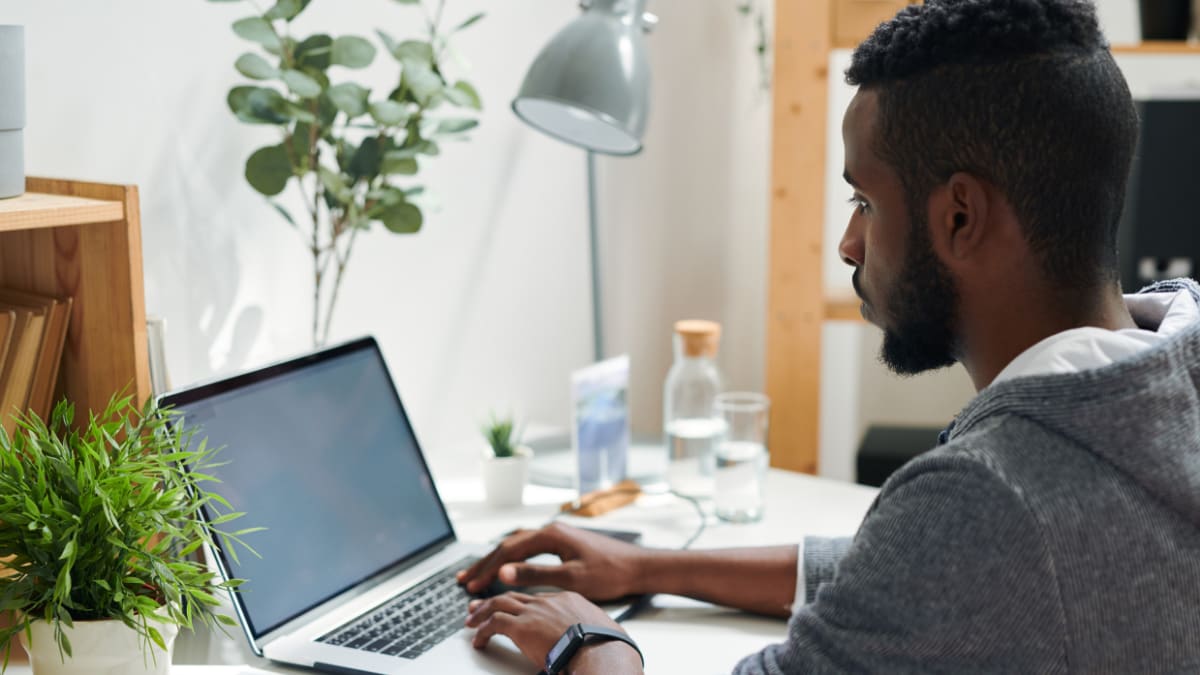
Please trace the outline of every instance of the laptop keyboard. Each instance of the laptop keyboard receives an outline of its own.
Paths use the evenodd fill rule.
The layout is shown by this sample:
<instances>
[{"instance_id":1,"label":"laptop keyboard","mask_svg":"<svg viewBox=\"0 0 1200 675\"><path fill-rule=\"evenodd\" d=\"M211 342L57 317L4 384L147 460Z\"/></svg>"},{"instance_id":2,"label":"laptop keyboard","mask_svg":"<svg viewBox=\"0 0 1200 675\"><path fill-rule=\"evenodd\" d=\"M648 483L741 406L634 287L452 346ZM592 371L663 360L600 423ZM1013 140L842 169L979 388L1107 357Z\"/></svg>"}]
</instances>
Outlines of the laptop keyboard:
<instances>
[{"instance_id":1,"label":"laptop keyboard","mask_svg":"<svg viewBox=\"0 0 1200 675\"><path fill-rule=\"evenodd\" d=\"M467 557L449 566L407 591L320 638L318 642L409 659L415 658L463 628L467 613L467 606L471 596L456 582L455 573L476 562L477 558Z\"/></svg>"}]
</instances>

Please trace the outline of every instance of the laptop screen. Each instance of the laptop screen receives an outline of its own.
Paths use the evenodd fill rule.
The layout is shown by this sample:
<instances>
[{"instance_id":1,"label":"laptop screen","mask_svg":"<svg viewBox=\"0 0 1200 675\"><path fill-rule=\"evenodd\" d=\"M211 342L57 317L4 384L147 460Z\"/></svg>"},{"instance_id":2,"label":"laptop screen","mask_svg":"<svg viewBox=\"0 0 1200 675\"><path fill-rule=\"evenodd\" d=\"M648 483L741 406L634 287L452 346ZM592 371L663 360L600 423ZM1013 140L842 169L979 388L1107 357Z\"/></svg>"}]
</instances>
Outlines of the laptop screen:
<instances>
[{"instance_id":1,"label":"laptop screen","mask_svg":"<svg viewBox=\"0 0 1200 675\"><path fill-rule=\"evenodd\" d=\"M233 576L247 580L240 595L246 628L256 638L338 594L428 548L453 539L453 532L407 417L373 338L365 339L229 379L165 396L162 402L184 412L184 424L200 426L194 439L207 438L210 446L224 446L217 459L228 464L207 471L222 481L208 487L247 515L229 524L234 528L267 527L245 539L262 557L238 550L238 563L223 551L225 566Z\"/></svg>"}]
</instances>

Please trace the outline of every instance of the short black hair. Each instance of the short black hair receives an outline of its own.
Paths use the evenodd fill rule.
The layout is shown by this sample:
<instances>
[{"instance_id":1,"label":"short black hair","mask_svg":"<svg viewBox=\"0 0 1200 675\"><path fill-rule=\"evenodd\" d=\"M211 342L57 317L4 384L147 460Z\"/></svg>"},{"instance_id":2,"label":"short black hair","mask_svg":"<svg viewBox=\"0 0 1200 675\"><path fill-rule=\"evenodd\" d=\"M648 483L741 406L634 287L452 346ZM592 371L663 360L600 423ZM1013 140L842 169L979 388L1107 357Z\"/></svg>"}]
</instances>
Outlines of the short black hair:
<instances>
[{"instance_id":1,"label":"short black hair","mask_svg":"<svg viewBox=\"0 0 1200 675\"><path fill-rule=\"evenodd\" d=\"M913 215L923 221L929 192L956 172L965 171L997 186L1008 198L1048 279L1066 290L1092 289L1118 279L1117 231L1137 135L1137 114L1128 87L1098 26L1094 5L1086 0L928 0L922 5L911 5L880 26L854 51L846 82L877 92L879 105L878 134L874 151L899 174Z\"/></svg>"}]
</instances>

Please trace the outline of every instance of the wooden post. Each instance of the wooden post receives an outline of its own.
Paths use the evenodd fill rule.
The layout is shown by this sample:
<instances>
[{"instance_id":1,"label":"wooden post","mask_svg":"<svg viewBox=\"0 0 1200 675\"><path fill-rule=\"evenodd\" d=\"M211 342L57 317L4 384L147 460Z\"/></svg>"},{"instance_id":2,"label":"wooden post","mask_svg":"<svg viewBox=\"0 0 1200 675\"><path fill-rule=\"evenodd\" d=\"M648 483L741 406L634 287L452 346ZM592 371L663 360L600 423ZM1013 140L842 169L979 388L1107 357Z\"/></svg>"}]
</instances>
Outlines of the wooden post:
<instances>
[{"instance_id":1,"label":"wooden post","mask_svg":"<svg viewBox=\"0 0 1200 675\"><path fill-rule=\"evenodd\" d=\"M828 76L833 0L775 0L773 136L769 273L766 389L773 403L769 443L772 466L809 473L817 472L821 327L824 317L822 266Z\"/></svg>"}]
</instances>

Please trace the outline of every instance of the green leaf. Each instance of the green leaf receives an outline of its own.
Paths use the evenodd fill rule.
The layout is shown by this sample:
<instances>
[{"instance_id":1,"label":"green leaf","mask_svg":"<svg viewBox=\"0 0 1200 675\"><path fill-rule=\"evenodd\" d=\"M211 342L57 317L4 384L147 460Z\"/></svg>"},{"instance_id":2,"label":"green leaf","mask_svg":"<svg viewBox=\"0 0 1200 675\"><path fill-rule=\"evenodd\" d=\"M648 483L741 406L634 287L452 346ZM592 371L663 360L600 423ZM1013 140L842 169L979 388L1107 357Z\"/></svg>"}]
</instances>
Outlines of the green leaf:
<instances>
[{"instance_id":1,"label":"green leaf","mask_svg":"<svg viewBox=\"0 0 1200 675\"><path fill-rule=\"evenodd\" d=\"M235 63L235 67L240 73L249 78L257 80L263 80L275 78L279 76L279 70L273 66L265 59L261 56L257 54L248 52L241 55Z\"/></svg>"},{"instance_id":2,"label":"green leaf","mask_svg":"<svg viewBox=\"0 0 1200 675\"><path fill-rule=\"evenodd\" d=\"M328 192L332 194L336 199L342 202L348 201L354 197L341 174L336 173L322 166L318 170L318 174L322 184Z\"/></svg>"},{"instance_id":3,"label":"green leaf","mask_svg":"<svg viewBox=\"0 0 1200 675\"><path fill-rule=\"evenodd\" d=\"M297 174L302 174L310 169L309 163L311 160L309 156L311 149L310 141L312 132L312 123L298 122L293 129L286 142L291 151L289 155Z\"/></svg>"},{"instance_id":4,"label":"green leaf","mask_svg":"<svg viewBox=\"0 0 1200 675\"><path fill-rule=\"evenodd\" d=\"M464 81L458 81L451 87L444 90L443 92L448 100L456 105L476 110L482 110L482 104L480 96L473 86Z\"/></svg>"},{"instance_id":5,"label":"green leaf","mask_svg":"<svg viewBox=\"0 0 1200 675\"><path fill-rule=\"evenodd\" d=\"M441 93L444 83L440 76L435 73L429 65L417 61L405 60L403 68L402 79L403 86L407 87L419 103L428 104L437 95Z\"/></svg>"},{"instance_id":6,"label":"green leaf","mask_svg":"<svg viewBox=\"0 0 1200 675\"><path fill-rule=\"evenodd\" d=\"M331 52L333 40L328 34L315 34L299 42L295 49L295 56L297 65L302 68L313 68L323 71L331 65Z\"/></svg>"},{"instance_id":7,"label":"green leaf","mask_svg":"<svg viewBox=\"0 0 1200 675\"><path fill-rule=\"evenodd\" d=\"M384 156L380 172L384 174L415 175L418 171L418 162L414 157L405 155L397 152L389 152Z\"/></svg>"},{"instance_id":8,"label":"green leaf","mask_svg":"<svg viewBox=\"0 0 1200 675\"><path fill-rule=\"evenodd\" d=\"M289 100L285 100L283 106L286 115L300 123L315 124L317 118L309 109L302 106Z\"/></svg>"},{"instance_id":9,"label":"green leaf","mask_svg":"<svg viewBox=\"0 0 1200 675\"><path fill-rule=\"evenodd\" d=\"M431 67L434 62L434 53L433 46L428 42L417 40L407 40L396 45L392 55L397 59L403 62L408 61L425 65Z\"/></svg>"},{"instance_id":10,"label":"green leaf","mask_svg":"<svg viewBox=\"0 0 1200 675\"><path fill-rule=\"evenodd\" d=\"M320 95L322 90L320 84L311 77L297 70L285 70L282 74L282 78L291 91L302 98L314 98Z\"/></svg>"},{"instance_id":11,"label":"green leaf","mask_svg":"<svg viewBox=\"0 0 1200 675\"><path fill-rule=\"evenodd\" d=\"M370 65L376 54L376 48L369 42L361 37L351 36L342 36L334 40L331 49L331 57L332 63L351 68L364 68Z\"/></svg>"},{"instance_id":12,"label":"green leaf","mask_svg":"<svg viewBox=\"0 0 1200 675\"><path fill-rule=\"evenodd\" d=\"M376 33L380 39L384 46L386 51L394 57L399 59L398 51L400 43L389 34L377 28Z\"/></svg>"},{"instance_id":13,"label":"green leaf","mask_svg":"<svg viewBox=\"0 0 1200 675\"><path fill-rule=\"evenodd\" d=\"M76 548L76 540L70 539L66 544L62 553L59 558L61 560L69 560L73 558Z\"/></svg>"},{"instance_id":14,"label":"green leaf","mask_svg":"<svg viewBox=\"0 0 1200 675\"><path fill-rule=\"evenodd\" d=\"M439 121L436 128L436 132L440 134L455 134L464 132L479 126L478 120L465 118L452 118Z\"/></svg>"},{"instance_id":15,"label":"green leaf","mask_svg":"<svg viewBox=\"0 0 1200 675\"><path fill-rule=\"evenodd\" d=\"M146 629L149 636L159 648L164 651L168 650L166 644L160 632L154 627L147 624Z\"/></svg>"},{"instance_id":16,"label":"green leaf","mask_svg":"<svg viewBox=\"0 0 1200 675\"><path fill-rule=\"evenodd\" d=\"M346 114L348 118L354 118L367 112L368 106L368 99L370 90L351 82L347 82L330 87L328 91L329 98L338 109Z\"/></svg>"},{"instance_id":17,"label":"green leaf","mask_svg":"<svg viewBox=\"0 0 1200 675\"><path fill-rule=\"evenodd\" d=\"M243 18L233 23L233 29L236 34L244 39L260 44L269 49L279 49L281 45L280 39L270 22L260 17L255 16Z\"/></svg>"},{"instance_id":18,"label":"green leaf","mask_svg":"<svg viewBox=\"0 0 1200 675\"><path fill-rule=\"evenodd\" d=\"M327 94L323 94L318 100L318 112L317 117L319 125L324 129L327 136L331 127L339 112Z\"/></svg>"},{"instance_id":19,"label":"green leaf","mask_svg":"<svg viewBox=\"0 0 1200 675\"><path fill-rule=\"evenodd\" d=\"M382 100L370 104L369 109L371 116L380 124L386 126L397 126L405 124L408 119L407 111L404 105L388 100Z\"/></svg>"},{"instance_id":20,"label":"green leaf","mask_svg":"<svg viewBox=\"0 0 1200 675\"><path fill-rule=\"evenodd\" d=\"M311 0L278 0L274 6L264 15L266 19L272 20L283 19L289 22L305 9Z\"/></svg>"},{"instance_id":21,"label":"green leaf","mask_svg":"<svg viewBox=\"0 0 1200 675\"><path fill-rule=\"evenodd\" d=\"M381 145L377 137L367 137L357 149L349 162L348 170L354 178L373 177L379 173L382 156Z\"/></svg>"},{"instance_id":22,"label":"green leaf","mask_svg":"<svg viewBox=\"0 0 1200 675\"><path fill-rule=\"evenodd\" d=\"M287 153L282 145L263 147L256 151L248 158L245 169L245 177L252 187L265 196L273 196L282 192L293 173L291 163Z\"/></svg>"},{"instance_id":23,"label":"green leaf","mask_svg":"<svg viewBox=\"0 0 1200 675\"><path fill-rule=\"evenodd\" d=\"M423 215L420 209L411 203L404 202L390 206L384 210L381 216L381 220L387 229L394 233L401 234L412 234L419 231L423 223Z\"/></svg>"},{"instance_id":24,"label":"green leaf","mask_svg":"<svg viewBox=\"0 0 1200 675\"><path fill-rule=\"evenodd\" d=\"M283 124L290 121L290 116L287 112L286 101L278 91L269 88L249 86L240 86L232 89L228 95L227 102L230 108L240 120L250 123L263 124Z\"/></svg>"},{"instance_id":25,"label":"green leaf","mask_svg":"<svg viewBox=\"0 0 1200 675\"><path fill-rule=\"evenodd\" d=\"M451 30L450 33L456 33L469 27L476 23L485 17L485 13L480 12L467 19Z\"/></svg>"},{"instance_id":26,"label":"green leaf","mask_svg":"<svg viewBox=\"0 0 1200 675\"><path fill-rule=\"evenodd\" d=\"M425 140L418 144L416 147L418 153L432 156L436 156L440 154L440 146L433 141Z\"/></svg>"},{"instance_id":27,"label":"green leaf","mask_svg":"<svg viewBox=\"0 0 1200 675\"><path fill-rule=\"evenodd\" d=\"M232 512L221 515L210 521L210 525L214 526L223 524L239 518L246 514L243 512Z\"/></svg>"}]
</instances>

